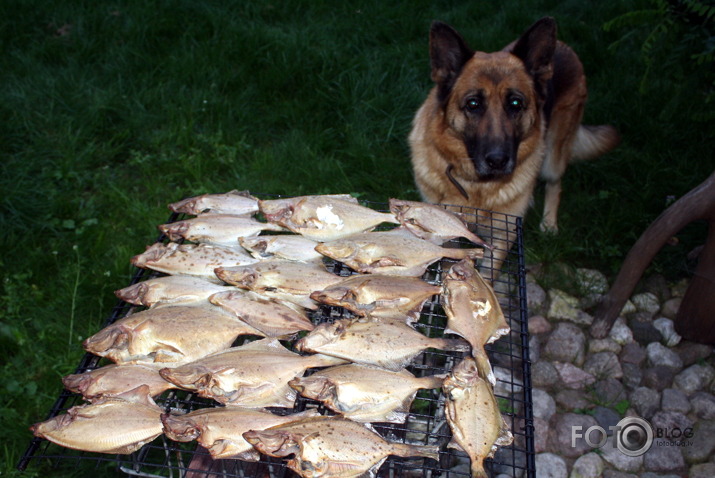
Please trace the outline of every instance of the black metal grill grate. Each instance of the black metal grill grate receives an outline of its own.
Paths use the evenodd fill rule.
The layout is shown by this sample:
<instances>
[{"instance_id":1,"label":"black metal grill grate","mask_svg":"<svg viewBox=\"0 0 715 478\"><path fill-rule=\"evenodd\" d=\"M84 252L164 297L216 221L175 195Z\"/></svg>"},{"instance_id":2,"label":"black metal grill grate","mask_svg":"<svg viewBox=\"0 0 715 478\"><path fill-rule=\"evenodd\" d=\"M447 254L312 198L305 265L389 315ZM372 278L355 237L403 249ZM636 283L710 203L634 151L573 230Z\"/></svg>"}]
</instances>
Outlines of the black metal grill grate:
<instances>
[{"instance_id":1,"label":"black metal grill grate","mask_svg":"<svg viewBox=\"0 0 715 478\"><path fill-rule=\"evenodd\" d=\"M507 234L514 246L508 253L499 275L485 263L479 267L486 279L491 280L512 330L510 334L486 347L497 376L495 393L515 439L513 444L499 449L493 459L486 460L486 468L490 475L504 474L517 477L535 477L533 426L526 304L522 225L520 218L468 208L449 207L453 211L459 211L465 220L473 224L482 223L478 233L488 242L497 233ZM49 470L63 470L63 475L74 473L78 476L101 476L101 470L124 473L128 476L193 478L282 477L295 475L285 467L283 461L264 456L256 464L234 460L212 460L208 452L195 443L179 443L162 436L130 455L107 455L77 451L61 447L43 439L33 438L18 465L18 469L25 470L31 463ZM414 401L407 421L404 425L381 423L373 424L374 428L388 440L441 446L439 464L433 460L389 457L377 472L380 477L469 477L469 461L464 453L447 447L451 434L444 416L444 398L438 390L421 390ZM429 349L415 358L408 370L417 376L447 373L463 354ZM167 411L184 412L217 405L212 401L185 391L170 390L155 401ZM424 304L420 320L415 327L427 336L437 337L442 335L446 318L436 296ZM79 396L63 390L46 418L65 413L70 407L84 403ZM350 314L340 308L323 306L310 317L316 323L333 320ZM285 414L316 407L322 414L333 414L318 402L299 397L293 409L270 409L276 413ZM422 279L438 285L453 262L445 260L431 266ZM106 360L87 353L78 364L76 374L108 364ZM112 323L138 308L119 301L105 324ZM131 284L160 275L149 270L137 269ZM347 275L352 272L340 263L328 263L335 273ZM385 204L365 203L376 209L385 209ZM170 217L169 223L181 218L175 214ZM162 235L157 241L167 240ZM459 247L459 240L452 244Z\"/></svg>"}]
</instances>

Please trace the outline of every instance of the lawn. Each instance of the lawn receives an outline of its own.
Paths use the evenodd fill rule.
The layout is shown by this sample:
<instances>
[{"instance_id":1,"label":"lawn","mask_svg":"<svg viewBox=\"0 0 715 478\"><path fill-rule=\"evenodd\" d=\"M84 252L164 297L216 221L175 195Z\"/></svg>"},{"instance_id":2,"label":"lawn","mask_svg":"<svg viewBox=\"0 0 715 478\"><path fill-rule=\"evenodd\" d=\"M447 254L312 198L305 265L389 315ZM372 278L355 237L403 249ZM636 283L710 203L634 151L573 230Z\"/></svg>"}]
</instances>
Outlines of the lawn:
<instances>
[{"instance_id":1,"label":"lawn","mask_svg":"<svg viewBox=\"0 0 715 478\"><path fill-rule=\"evenodd\" d=\"M0 4L0 119L0 201L2 304L0 310L1 382L0 427L4 440L1 474L9 477L30 439L29 425L44 418L61 388L60 377L72 372L83 353L81 340L99 329L116 301L113 291L127 285L133 271L128 260L156 238L156 226L168 218L167 204L191 195L237 189L288 195L348 192L379 202L392 197L419 199L412 178L406 139L412 116L430 88L427 36L431 20L440 19L459 29L473 48L489 51L501 48L542 15L553 15L559 23L559 36L580 54L589 78L590 96L584 122L616 125L623 138L621 146L599 160L575 165L566 174L558 237L539 234L540 189L526 221L525 241L529 263L597 268L613 277L628 249L644 229L671 202L705 179L713 171L712 55L699 62L691 55L708 52L704 41L713 24L697 25L698 15L683 15L680 24L664 23L656 1L584 2L580 1L490 2L427 1L395 2L265 1L55 2L44 0L9 0ZM674 280L693 271L686 254L705 239L705 225L697 223L685 229L650 268Z\"/></svg>"}]
</instances>

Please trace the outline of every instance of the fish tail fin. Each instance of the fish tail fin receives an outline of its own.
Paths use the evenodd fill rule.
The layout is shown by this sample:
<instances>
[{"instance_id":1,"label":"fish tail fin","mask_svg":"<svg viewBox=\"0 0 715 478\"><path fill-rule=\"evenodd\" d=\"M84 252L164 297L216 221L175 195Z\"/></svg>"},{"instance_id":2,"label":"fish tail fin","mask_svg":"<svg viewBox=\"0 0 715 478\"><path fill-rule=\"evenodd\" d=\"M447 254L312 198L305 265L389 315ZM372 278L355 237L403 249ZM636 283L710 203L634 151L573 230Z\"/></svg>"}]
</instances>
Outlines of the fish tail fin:
<instances>
[{"instance_id":1,"label":"fish tail fin","mask_svg":"<svg viewBox=\"0 0 715 478\"><path fill-rule=\"evenodd\" d=\"M472 353L476 362L479 375L482 379L487 380L494 387L496 383L496 378L493 371L491 364L488 357L485 352L481 351L476 351Z\"/></svg>"},{"instance_id":2,"label":"fish tail fin","mask_svg":"<svg viewBox=\"0 0 715 478\"><path fill-rule=\"evenodd\" d=\"M413 457L417 456L431 459L439 461L439 447L435 446L395 443L393 454L403 457Z\"/></svg>"},{"instance_id":3,"label":"fish tail fin","mask_svg":"<svg viewBox=\"0 0 715 478\"><path fill-rule=\"evenodd\" d=\"M349 363L349 361L339 357L318 353L317 353L307 356L312 363L312 367L327 367L341 365Z\"/></svg>"},{"instance_id":4,"label":"fish tail fin","mask_svg":"<svg viewBox=\"0 0 715 478\"><path fill-rule=\"evenodd\" d=\"M471 231L469 231L469 234L465 234L465 238L477 245L479 245L491 250L493 249L493 246L480 237L478 235Z\"/></svg>"},{"instance_id":5,"label":"fish tail fin","mask_svg":"<svg viewBox=\"0 0 715 478\"><path fill-rule=\"evenodd\" d=\"M486 472L484 468L483 461L481 460L475 460L473 459L470 466L471 470L471 478L488 478L488 474Z\"/></svg>"},{"instance_id":6,"label":"fish tail fin","mask_svg":"<svg viewBox=\"0 0 715 478\"><path fill-rule=\"evenodd\" d=\"M441 374L437 375L424 376L420 378L420 388L425 389L433 389L442 387L444 380L447 376L447 374Z\"/></svg>"},{"instance_id":7,"label":"fish tail fin","mask_svg":"<svg viewBox=\"0 0 715 478\"><path fill-rule=\"evenodd\" d=\"M458 352L469 352L471 348L468 342L463 339L455 339L439 338L441 339L434 339L437 340L435 347L436 348L449 351Z\"/></svg>"},{"instance_id":8,"label":"fish tail fin","mask_svg":"<svg viewBox=\"0 0 715 478\"><path fill-rule=\"evenodd\" d=\"M484 249L478 248L443 248L443 253L444 257L456 260L473 259L471 260L484 258Z\"/></svg>"}]
</instances>

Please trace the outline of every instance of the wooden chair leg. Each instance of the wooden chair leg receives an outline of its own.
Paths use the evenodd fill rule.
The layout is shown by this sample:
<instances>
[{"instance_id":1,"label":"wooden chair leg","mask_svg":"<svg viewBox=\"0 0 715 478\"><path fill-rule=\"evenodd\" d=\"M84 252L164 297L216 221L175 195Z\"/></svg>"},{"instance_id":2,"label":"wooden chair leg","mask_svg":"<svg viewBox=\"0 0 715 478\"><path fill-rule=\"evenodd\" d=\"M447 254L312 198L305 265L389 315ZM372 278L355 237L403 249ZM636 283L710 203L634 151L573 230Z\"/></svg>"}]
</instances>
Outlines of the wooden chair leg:
<instances>
[{"instance_id":1,"label":"wooden chair leg","mask_svg":"<svg viewBox=\"0 0 715 478\"><path fill-rule=\"evenodd\" d=\"M698 263L694 275L684 296L675 321L675 331L685 339L700 343L715 344L715 220L710 220L708 228L708 233L705 245L698 257Z\"/></svg>"},{"instance_id":2,"label":"wooden chair leg","mask_svg":"<svg viewBox=\"0 0 715 478\"><path fill-rule=\"evenodd\" d=\"M670 238L692 221L700 219L715 221L715 171L707 179L669 207L646 229L628 253L612 286L597 308L594 321L590 329L591 335L596 338L603 338L608 335L612 326L645 270L655 255ZM695 302L700 310L699 299L692 294L686 293L683 303L688 299ZM708 244L714 241L715 230L711 226L708 236ZM715 275L715 267L711 265L706 273ZM696 281L696 288L705 287L707 284ZM700 322L693 318L689 318L687 323ZM703 260L703 268L709 268ZM711 245L711 252L715 246ZM679 328L676 322L676 331Z\"/></svg>"}]
</instances>

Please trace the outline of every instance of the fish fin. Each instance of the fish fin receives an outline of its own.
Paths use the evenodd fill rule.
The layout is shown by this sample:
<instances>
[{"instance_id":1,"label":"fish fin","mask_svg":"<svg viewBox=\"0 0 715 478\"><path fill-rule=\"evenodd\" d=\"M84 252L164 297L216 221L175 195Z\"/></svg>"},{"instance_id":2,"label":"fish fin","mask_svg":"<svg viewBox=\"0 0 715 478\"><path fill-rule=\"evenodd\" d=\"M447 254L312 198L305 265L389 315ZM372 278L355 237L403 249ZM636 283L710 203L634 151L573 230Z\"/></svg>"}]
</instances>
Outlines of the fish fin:
<instances>
[{"instance_id":1,"label":"fish fin","mask_svg":"<svg viewBox=\"0 0 715 478\"><path fill-rule=\"evenodd\" d=\"M150 394L150 389L149 385L144 384L122 393L115 396L115 398L119 398L148 406L152 406L156 407L157 405L152 398Z\"/></svg>"},{"instance_id":2,"label":"fish fin","mask_svg":"<svg viewBox=\"0 0 715 478\"><path fill-rule=\"evenodd\" d=\"M405 423L416 394L416 392L409 396L404 399L395 409L386 414L386 418L388 422L395 423Z\"/></svg>"},{"instance_id":3,"label":"fish fin","mask_svg":"<svg viewBox=\"0 0 715 478\"><path fill-rule=\"evenodd\" d=\"M418 445L402 443L394 443L393 446L392 454L403 457L413 457L418 456L439 461L439 447L426 445Z\"/></svg>"},{"instance_id":4,"label":"fish fin","mask_svg":"<svg viewBox=\"0 0 715 478\"><path fill-rule=\"evenodd\" d=\"M401 266L405 266L405 262L396 257L384 256L370 264L371 267L380 267Z\"/></svg>"},{"instance_id":5,"label":"fish fin","mask_svg":"<svg viewBox=\"0 0 715 478\"><path fill-rule=\"evenodd\" d=\"M327 367L346 364L350 361L339 357L320 353L317 353L312 355L308 356L312 361L315 361L315 364L311 365L311 367Z\"/></svg>"},{"instance_id":6,"label":"fish fin","mask_svg":"<svg viewBox=\"0 0 715 478\"><path fill-rule=\"evenodd\" d=\"M449 374L436 374L438 375L433 375L421 377L418 378L419 384L420 389L431 389L442 388L444 380Z\"/></svg>"},{"instance_id":7,"label":"fish fin","mask_svg":"<svg viewBox=\"0 0 715 478\"><path fill-rule=\"evenodd\" d=\"M464 450L462 446L456 441L454 437L452 437L449 442L448 441L447 447L455 450L464 452Z\"/></svg>"},{"instance_id":8,"label":"fish fin","mask_svg":"<svg viewBox=\"0 0 715 478\"><path fill-rule=\"evenodd\" d=\"M484 351L477 349L473 349L473 356L476 362L479 375L482 379L487 380L492 386L492 387L496 385L496 378L493 371L491 364L488 357Z\"/></svg>"},{"instance_id":9,"label":"fish fin","mask_svg":"<svg viewBox=\"0 0 715 478\"><path fill-rule=\"evenodd\" d=\"M385 421L391 423L405 424L409 413L409 408L407 411L399 410L395 410L391 411L384 416ZM381 419L376 421L382 421Z\"/></svg>"},{"instance_id":10,"label":"fish fin","mask_svg":"<svg viewBox=\"0 0 715 478\"><path fill-rule=\"evenodd\" d=\"M496 438L495 444L499 446L506 446L510 445L513 441L514 437L506 420L502 416L502 422L500 428L500 435Z\"/></svg>"},{"instance_id":11,"label":"fish fin","mask_svg":"<svg viewBox=\"0 0 715 478\"><path fill-rule=\"evenodd\" d=\"M183 353L172 347L170 350L165 349L159 350L153 355L153 359L154 363L172 363L181 362L184 357L185 357Z\"/></svg>"},{"instance_id":12,"label":"fish fin","mask_svg":"<svg viewBox=\"0 0 715 478\"><path fill-rule=\"evenodd\" d=\"M471 478L488 478L488 475L484 469L483 460L475 460L473 459L470 466L471 470Z\"/></svg>"},{"instance_id":13,"label":"fish fin","mask_svg":"<svg viewBox=\"0 0 715 478\"><path fill-rule=\"evenodd\" d=\"M219 459L232 458L244 461L257 461L260 459L260 455L257 450L253 449L241 451L243 447L238 447L233 440L225 439L220 439L213 442L208 448L209 451L213 459Z\"/></svg>"},{"instance_id":14,"label":"fish fin","mask_svg":"<svg viewBox=\"0 0 715 478\"><path fill-rule=\"evenodd\" d=\"M437 338L435 344L435 348L449 351L460 352L469 352L471 348L470 344L466 341L462 339L455 339Z\"/></svg>"},{"instance_id":15,"label":"fish fin","mask_svg":"<svg viewBox=\"0 0 715 478\"><path fill-rule=\"evenodd\" d=\"M485 343L490 344L494 342L503 336L507 335L511 332L511 328L506 321L502 313L501 321L502 323L487 340Z\"/></svg>"},{"instance_id":16,"label":"fish fin","mask_svg":"<svg viewBox=\"0 0 715 478\"><path fill-rule=\"evenodd\" d=\"M458 260L470 259L472 260L476 259L480 259L484 257L484 249L470 248L459 248L443 247L442 250L443 257Z\"/></svg>"}]
</instances>

